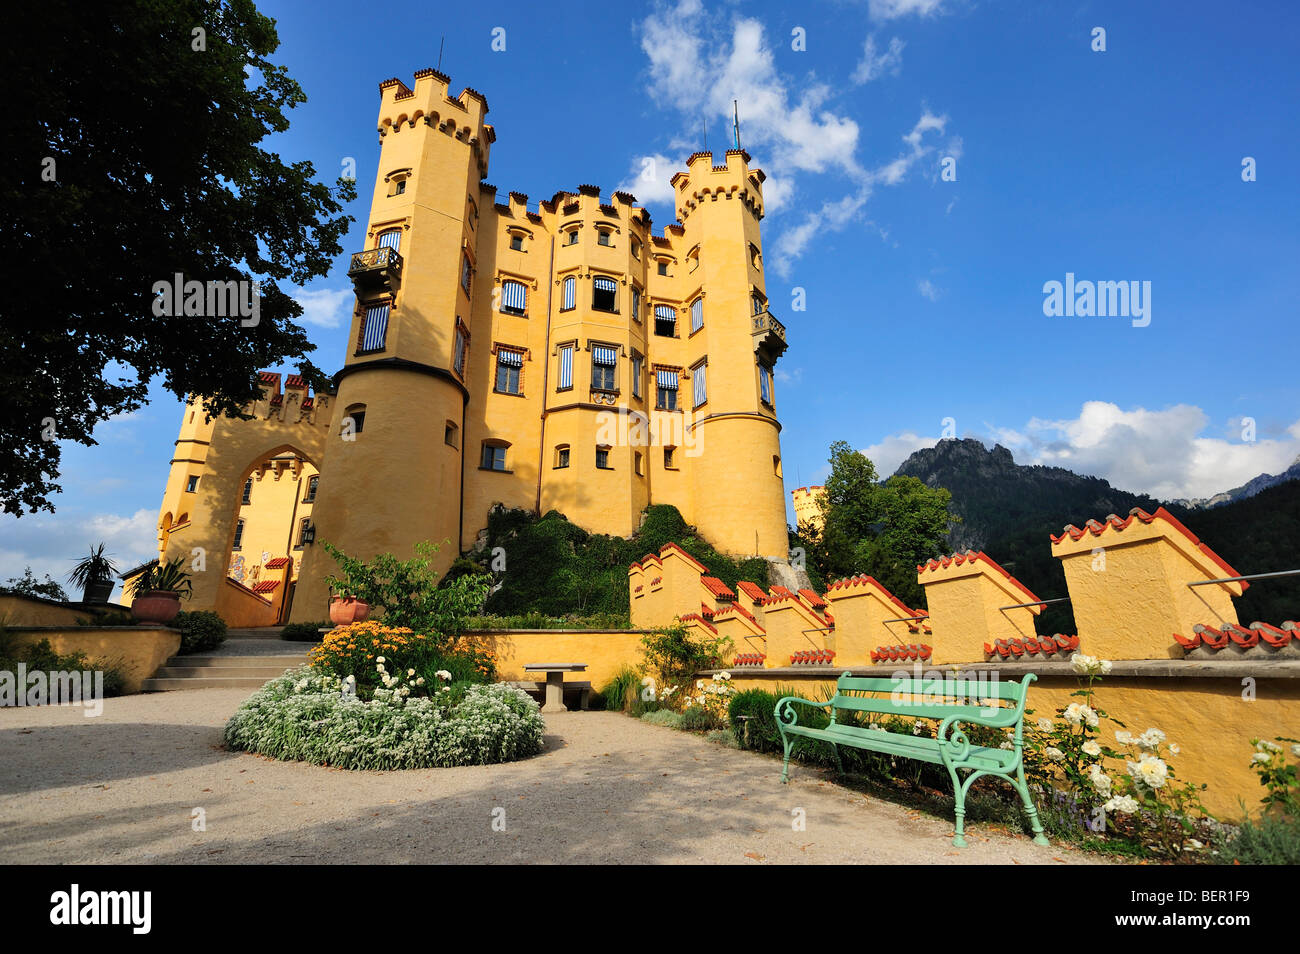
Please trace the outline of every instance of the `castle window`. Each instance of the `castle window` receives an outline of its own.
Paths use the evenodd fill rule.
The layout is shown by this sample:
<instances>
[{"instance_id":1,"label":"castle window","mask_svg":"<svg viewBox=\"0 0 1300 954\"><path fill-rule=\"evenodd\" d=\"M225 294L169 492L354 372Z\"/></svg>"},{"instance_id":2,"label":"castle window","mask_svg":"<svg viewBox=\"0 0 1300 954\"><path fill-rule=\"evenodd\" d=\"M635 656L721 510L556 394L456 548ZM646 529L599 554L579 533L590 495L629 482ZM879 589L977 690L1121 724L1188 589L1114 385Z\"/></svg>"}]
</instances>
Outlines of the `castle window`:
<instances>
[{"instance_id":1,"label":"castle window","mask_svg":"<svg viewBox=\"0 0 1300 954\"><path fill-rule=\"evenodd\" d=\"M612 234L609 230L603 229L597 229L598 241L598 245L608 247L612 247Z\"/></svg>"},{"instance_id":2,"label":"castle window","mask_svg":"<svg viewBox=\"0 0 1300 954\"><path fill-rule=\"evenodd\" d=\"M675 470L675 452L676 448L672 446L666 446L664 449L664 467L668 470Z\"/></svg>"},{"instance_id":3,"label":"castle window","mask_svg":"<svg viewBox=\"0 0 1300 954\"><path fill-rule=\"evenodd\" d=\"M612 312L617 312L617 284L614 279L603 276L596 276L593 280L593 291L592 306L593 310Z\"/></svg>"},{"instance_id":4,"label":"castle window","mask_svg":"<svg viewBox=\"0 0 1300 954\"><path fill-rule=\"evenodd\" d=\"M299 550L304 548L306 536L310 525L310 517L305 517L300 520L294 549Z\"/></svg>"},{"instance_id":5,"label":"castle window","mask_svg":"<svg viewBox=\"0 0 1300 954\"><path fill-rule=\"evenodd\" d=\"M382 232L378 235L377 242L377 247L382 248L391 248L396 251L400 251L401 229L390 229Z\"/></svg>"},{"instance_id":6,"label":"castle window","mask_svg":"<svg viewBox=\"0 0 1300 954\"><path fill-rule=\"evenodd\" d=\"M634 453L634 470L637 476L644 476L643 454L639 451L638 451Z\"/></svg>"},{"instance_id":7,"label":"castle window","mask_svg":"<svg viewBox=\"0 0 1300 954\"><path fill-rule=\"evenodd\" d=\"M640 399L642 396L642 379L644 364L644 357L634 351L631 356L631 365L632 393L634 398Z\"/></svg>"},{"instance_id":8,"label":"castle window","mask_svg":"<svg viewBox=\"0 0 1300 954\"><path fill-rule=\"evenodd\" d=\"M471 289L472 266L468 254L463 254L462 259L461 286L468 295Z\"/></svg>"},{"instance_id":9,"label":"castle window","mask_svg":"<svg viewBox=\"0 0 1300 954\"><path fill-rule=\"evenodd\" d=\"M564 278L562 285L562 298L561 311L573 310L576 306L576 278L571 275Z\"/></svg>"},{"instance_id":10,"label":"castle window","mask_svg":"<svg viewBox=\"0 0 1300 954\"><path fill-rule=\"evenodd\" d=\"M239 519L236 524L232 549L236 551L240 550L242 546L242 538L245 526L245 520Z\"/></svg>"},{"instance_id":11,"label":"castle window","mask_svg":"<svg viewBox=\"0 0 1300 954\"><path fill-rule=\"evenodd\" d=\"M578 229L575 227L566 232L566 235L564 244L567 246L572 246L578 244L578 238L579 236Z\"/></svg>"},{"instance_id":12,"label":"castle window","mask_svg":"<svg viewBox=\"0 0 1300 954\"><path fill-rule=\"evenodd\" d=\"M592 381L591 386L593 390L613 391L617 390L616 376L617 350L613 347L601 345L592 345Z\"/></svg>"},{"instance_id":13,"label":"castle window","mask_svg":"<svg viewBox=\"0 0 1300 954\"><path fill-rule=\"evenodd\" d=\"M655 305L655 335L669 337L676 337L676 309L669 305Z\"/></svg>"},{"instance_id":14,"label":"castle window","mask_svg":"<svg viewBox=\"0 0 1300 954\"><path fill-rule=\"evenodd\" d=\"M250 476L244 483L241 501L241 505L247 505L251 503L251 491L253 484L253 480Z\"/></svg>"},{"instance_id":15,"label":"castle window","mask_svg":"<svg viewBox=\"0 0 1300 954\"><path fill-rule=\"evenodd\" d=\"M759 293L755 292L752 296L753 310L753 314L758 315L763 314L767 308L766 300Z\"/></svg>"},{"instance_id":16,"label":"castle window","mask_svg":"<svg viewBox=\"0 0 1300 954\"><path fill-rule=\"evenodd\" d=\"M688 271L694 271L699 265L700 247L696 244L687 254Z\"/></svg>"},{"instance_id":17,"label":"castle window","mask_svg":"<svg viewBox=\"0 0 1300 954\"><path fill-rule=\"evenodd\" d=\"M570 463L570 449L569 445L557 445L555 452L555 458L554 469L560 469L568 468Z\"/></svg>"},{"instance_id":18,"label":"castle window","mask_svg":"<svg viewBox=\"0 0 1300 954\"><path fill-rule=\"evenodd\" d=\"M196 492L199 480L199 475L190 475L187 480L186 492L192 493Z\"/></svg>"},{"instance_id":19,"label":"castle window","mask_svg":"<svg viewBox=\"0 0 1300 954\"><path fill-rule=\"evenodd\" d=\"M658 262L657 269L657 274L663 276L668 276L668 263L662 260Z\"/></svg>"},{"instance_id":20,"label":"castle window","mask_svg":"<svg viewBox=\"0 0 1300 954\"><path fill-rule=\"evenodd\" d=\"M495 387L496 393L512 394L517 395L521 394L521 378L523 363L523 353L512 350L498 349Z\"/></svg>"},{"instance_id":21,"label":"castle window","mask_svg":"<svg viewBox=\"0 0 1300 954\"><path fill-rule=\"evenodd\" d=\"M633 286L631 294L632 308L632 316L634 320L640 322L641 318L641 291L638 287Z\"/></svg>"},{"instance_id":22,"label":"castle window","mask_svg":"<svg viewBox=\"0 0 1300 954\"><path fill-rule=\"evenodd\" d=\"M509 246L512 250L521 251L523 250L523 235L516 233L511 233Z\"/></svg>"},{"instance_id":23,"label":"castle window","mask_svg":"<svg viewBox=\"0 0 1300 954\"><path fill-rule=\"evenodd\" d=\"M656 409L673 411L677 409L677 395L679 379L679 372L675 370L658 370L656 374L657 392Z\"/></svg>"},{"instance_id":24,"label":"castle window","mask_svg":"<svg viewBox=\"0 0 1300 954\"><path fill-rule=\"evenodd\" d=\"M456 373L461 377L465 377L465 354L469 349L469 336L465 331L465 326L460 324L459 317L456 321L456 339L455 350L451 356L451 367L456 369Z\"/></svg>"},{"instance_id":25,"label":"castle window","mask_svg":"<svg viewBox=\"0 0 1300 954\"><path fill-rule=\"evenodd\" d=\"M506 472L506 454L509 444L499 441L484 441L482 446L481 469Z\"/></svg>"},{"instance_id":26,"label":"castle window","mask_svg":"<svg viewBox=\"0 0 1300 954\"><path fill-rule=\"evenodd\" d=\"M782 477L781 459L780 459L779 455L773 455L773 459L774 473L777 478Z\"/></svg>"},{"instance_id":27,"label":"castle window","mask_svg":"<svg viewBox=\"0 0 1300 954\"><path fill-rule=\"evenodd\" d=\"M386 334L390 308L389 302L368 306L361 325L357 353L367 353L385 350L386 345Z\"/></svg>"},{"instance_id":28,"label":"castle window","mask_svg":"<svg viewBox=\"0 0 1300 954\"><path fill-rule=\"evenodd\" d=\"M770 406L773 404L772 368L760 360L758 367L760 382L760 397L763 404Z\"/></svg>"},{"instance_id":29,"label":"castle window","mask_svg":"<svg viewBox=\"0 0 1300 954\"><path fill-rule=\"evenodd\" d=\"M612 469L609 462L610 447L601 445L596 447L596 465L597 469Z\"/></svg>"},{"instance_id":30,"label":"castle window","mask_svg":"<svg viewBox=\"0 0 1300 954\"><path fill-rule=\"evenodd\" d=\"M445 422L444 433L444 442L449 446L454 448L458 447L458 435L459 427L453 422L449 420Z\"/></svg>"},{"instance_id":31,"label":"castle window","mask_svg":"<svg viewBox=\"0 0 1300 954\"><path fill-rule=\"evenodd\" d=\"M697 408L707 402L707 391L706 378L707 358L696 365L692 367L693 397L693 407Z\"/></svg>"},{"instance_id":32,"label":"castle window","mask_svg":"<svg viewBox=\"0 0 1300 954\"><path fill-rule=\"evenodd\" d=\"M303 499L302 503L314 503L317 493L319 479L319 475L308 477L306 494Z\"/></svg>"},{"instance_id":33,"label":"castle window","mask_svg":"<svg viewBox=\"0 0 1300 954\"><path fill-rule=\"evenodd\" d=\"M641 243L634 238L631 241L631 250L632 256L636 259L640 258Z\"/></svg>"},{"instance_id":34,"label":"castle window","mask_svg":"<svg viewBox=\"0 0 1300 954\"><path fill-rule=\"evenodd\" d=\"M761 254L757 246L751 243L749 249L751 264L755 269L760 270L762 266L761 259Z\"/></svg>"},{"instance_id":35,"label":"castle window","mask_svg":"<svg viewBox=\"0 0 1300 954\"><path fill-rule=\"evenodd\" d=\"M406 190L406 180L403 178L395 181L393 187L392 194L394 196L403 194Z\"/></svg>"},{"instance_id":36,"label":"castle window","mask_svg":"<svg viewBox=\"0 0 1300 954\"><path fill-rule=\"evenodd\" d=\"M703 299L700 297L695 299L691 306L691 333L693 334L698 331L703 327Z\"/></svg>"},{"instance_id":37,"label":"castle window","mask_svg":"<svg viewBox=\"0 0 1300 954\"><path fill-rule=\"evenodd\" d=\"M502 283L501 304L500 309L503 313L520 316L526 315L526 286L521 282L513 280L507 280Z\"/></svg>"},{"instance_id":38,"label":"castle window","mask_svg":"<svg viewBox=\"0 0 1300 954\"><path fill-rule=\"evenodd\" d=\"M558 350L559 365L557 391L570 390L573 386L573 366L574 344L566 344L560 346Z\"/></svg>"}]
</instances>

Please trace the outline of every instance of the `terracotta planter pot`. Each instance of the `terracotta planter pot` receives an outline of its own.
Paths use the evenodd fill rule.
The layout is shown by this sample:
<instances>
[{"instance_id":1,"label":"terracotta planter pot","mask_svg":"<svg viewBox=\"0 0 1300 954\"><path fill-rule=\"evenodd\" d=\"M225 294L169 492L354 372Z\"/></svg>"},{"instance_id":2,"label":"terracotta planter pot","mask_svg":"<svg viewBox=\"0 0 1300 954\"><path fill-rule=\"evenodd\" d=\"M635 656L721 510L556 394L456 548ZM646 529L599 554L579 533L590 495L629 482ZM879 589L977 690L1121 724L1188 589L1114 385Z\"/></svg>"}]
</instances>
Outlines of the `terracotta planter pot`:
<instances>
[{"instance_id":1,"label":"terracotta planter pot","mask_svg":"<svg viewBox=\"0 0 1300 954\"><path fill-rule=\"evenodd\" d=\"M180 610L180 596L177 592L152 590L142 592L134 598L131 608L132 615L140 623L168 624L177 616Z\"/></svg>"},{"instance_id":2,"label":"terracotta planter pot","mask_svg":"<svg viewBox=\"0 0 1300 954\"><path fill-rule=\"evenodd\" d=\"M329 610L331 622L338 626L342 626L366 620L369 614L370 605L350 597L331 597Z\"/></svg>"},{"instance_id":3,"label":"terracotta planter pot","mask_svg":"<svg viewBox=\"0 0 1300 954\"><path fill-rule=\"evenodd\" d=\"M113 579L89 581L83 589L82 599L84 603L101 604L107 603L113 591L115 585Z\"/></svg>"}]
</instances>

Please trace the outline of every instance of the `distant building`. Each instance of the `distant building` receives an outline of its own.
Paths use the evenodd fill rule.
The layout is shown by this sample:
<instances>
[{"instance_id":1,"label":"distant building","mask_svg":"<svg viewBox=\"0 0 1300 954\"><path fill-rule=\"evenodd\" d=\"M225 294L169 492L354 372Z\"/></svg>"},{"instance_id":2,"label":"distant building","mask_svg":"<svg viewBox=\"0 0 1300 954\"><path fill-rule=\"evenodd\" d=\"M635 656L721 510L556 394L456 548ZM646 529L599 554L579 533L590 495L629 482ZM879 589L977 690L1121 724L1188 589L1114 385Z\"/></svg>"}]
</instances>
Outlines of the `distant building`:
<instances>
[{"instance_id":1,"label":"distant building","mask_svg":"<svg viewBox=\"0 0 1300 954\"><path fill-rule=\"evenodd\" d=\"M819 531L824 527L824 516L821 509L821 503L825 497L825 491L823 486L798 487L791 492L797 527L809 527Z\"/></svg>"}]
</instances>

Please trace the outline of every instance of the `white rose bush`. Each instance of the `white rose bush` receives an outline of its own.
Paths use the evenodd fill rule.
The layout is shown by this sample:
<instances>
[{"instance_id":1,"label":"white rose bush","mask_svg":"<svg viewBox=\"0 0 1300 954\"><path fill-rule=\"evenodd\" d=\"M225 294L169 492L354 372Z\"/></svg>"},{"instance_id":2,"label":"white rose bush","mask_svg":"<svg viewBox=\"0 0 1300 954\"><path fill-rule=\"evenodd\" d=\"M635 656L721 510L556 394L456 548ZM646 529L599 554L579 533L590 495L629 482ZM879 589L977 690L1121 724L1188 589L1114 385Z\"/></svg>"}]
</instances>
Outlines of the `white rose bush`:
<instances>
[{"instance_id":1,"label":"white rose bush","mask_svg":"<svg viewBox=\"0 0 1300 954\"><path fill-rule=\"evenodd\" d=\"M544 726L537 704L522 690L503 684L444 684L439 691L426 693L422 678L410 672L385 673L371 700L363 700L349 690L349 679L306 669L292 670L266 684L241 705L224 728L226 746L279 759L351 769L388 770L498 763L529 757L541 751Z\"/></svg>"}]
</instances>

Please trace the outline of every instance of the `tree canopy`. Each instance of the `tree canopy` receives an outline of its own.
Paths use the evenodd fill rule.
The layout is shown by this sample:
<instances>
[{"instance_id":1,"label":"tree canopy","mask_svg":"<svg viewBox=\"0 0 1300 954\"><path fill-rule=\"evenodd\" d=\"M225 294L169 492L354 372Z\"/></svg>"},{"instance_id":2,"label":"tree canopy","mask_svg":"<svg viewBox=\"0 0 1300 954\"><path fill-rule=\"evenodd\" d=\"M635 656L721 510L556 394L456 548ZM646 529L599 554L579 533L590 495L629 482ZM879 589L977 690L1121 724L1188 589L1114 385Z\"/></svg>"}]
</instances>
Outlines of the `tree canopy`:
<instances>
[{"instance_id":1,"label":"tree canopy","mask_svg":"<svg viewBox=\"0 0 1300 954\"><path fill-rule=\"evenodd\" d=\"M94 4L54 1L11 8L0 41L10 92L0 138L7 173L0 185L0 230L8 279L0 315L0 504L10 513L51 509L60 467L60 439L91 445L96 424L143 405L154 377L176 396L200 395L211 413L238 413L256 395L255 372L301 358L314 349L296 320L303 310L280 286L326 275L352 219L342 206L356 195L353 181L339 178L334 188L318 181L311 162L284 162L263 140L288 128L287 111L306 100L300 85L269 58L279 46L274 21L260 14L250 0L123 0ZM257 317L204 314L157 314L155 285L178 276L202 283L260 281ZM303 359L303 371L319 382L320 372Z\"/></svg>"},{"instance_id":2,"label":"tree canopy","mask_svg":"<svg viewBox=\"0 0 1300 954\"><path fill-rule=\"evenodd\" d=\"M916 478L896 475L881 483L872 461L843 441L836 441L830 447L831 472L824 483L825 495L820 500L824 524L821 533L804 531L811 566L825 583L859 573L869 574L911 607L924 607L924 593L917 581L916 565L946 552L948 529L954 518L949 509L951 496L946 489L930 487Z\"/></svg>"}]
</instances>

